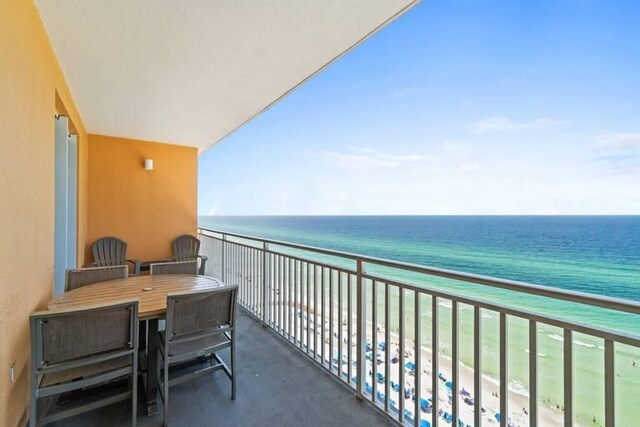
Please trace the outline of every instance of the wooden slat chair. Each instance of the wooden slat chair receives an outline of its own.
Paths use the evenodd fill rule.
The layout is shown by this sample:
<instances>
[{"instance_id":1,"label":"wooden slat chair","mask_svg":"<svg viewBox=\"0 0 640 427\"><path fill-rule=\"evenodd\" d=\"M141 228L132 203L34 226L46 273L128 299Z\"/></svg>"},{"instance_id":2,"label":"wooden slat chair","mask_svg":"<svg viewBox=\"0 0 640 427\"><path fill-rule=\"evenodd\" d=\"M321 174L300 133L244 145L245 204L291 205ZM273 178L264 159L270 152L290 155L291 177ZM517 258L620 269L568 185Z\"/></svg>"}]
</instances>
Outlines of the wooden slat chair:
<instances>
[{"instance_id":1,"label":"wooden slat chair","mask_svg":"<svg viewBox=\"0 0 640 427\"><path fill-rule=\"evenodd\" d=\"M77 309L35 312L30 315L31 345L31 401L29 426L33 427L66 418L127 399L132 399L132 424L136 426L138 357L138 300L130 300L109 304L99 305ZM128 380L130 385L125 391L113 388L94 395L89 403L85 397L79 402L69 401L61 409L48 404L40 411L41 404L72 391L82 390L114 381Z\"/></svg>"},{"instance_id":2,"label":"wooden slat chair","mask_svg":"<svg viewBox=\"0 0 640 427\"><path fill-rule=\"evenodd\" d=\"M199 254L200 246L200 240L191 235L182 235L173 240L172 244L173 250L173 254L172 261L183 261L200 260L200 264L198 274L203 275L205 274L205 265L208 258L205 256Z\"/></svg>"},{"instance_id":3,"label":"wooden slat chair","mask_svg":"<svg viewBox=\"0 0 640 427\"><path fill-rule=\"evenodd\" d=\"M101 267L127 265L129 262L133 267L133 275L140 275L141 260L127 259L126 255L127 249L127 243L120 239L115 237L104 237L93 243L92 250L94 261L91 265L93 267Z\"/></svg>"},{"instance_id":4,"label":"wooden slat chair","mask_svg":"<svg viewBox=\"0 0 640 427\"><path fill-rule=\"evenodd\" d=\"M179 274L198 275L198 263L196 259L191 261L166 262L154 263L150 264L150 274L154 275Z\"/></svg>"},{"instance_id":5,"label":"wooden slat chair","mask_svg":"<svg viewBox=\"0 0 640 427\"><path fill-rule=\"evenodd\" d=\"M65 292L95 283L112 280L121 279L126 279L128 276L128 266L124 265L122 266L95 267L76 269L70 269L66 270L65 281Z\"/></svg>"},{"instance_id":6,"label":"wooden slat chair","mask_svg":"<svg viewBox=\"0 0 640 427\"><path fill-rule=\"evenodd\" d=\"M222 370L231 379L231 398L235 399L236 394L235 357L235 325L237 286L227 286L212 290L183 293L171 293L167 295L166 331L160 331L159 354L161 365L158 386L164 405L164 425L167 425L169 417L169 387L217 370ZM178 371L186 362L203 357L210 358L209 365L194 371L190 369L182 373ZM230 347L231 369L218 355L218 351Z\"/></svg>"}]
</instances>

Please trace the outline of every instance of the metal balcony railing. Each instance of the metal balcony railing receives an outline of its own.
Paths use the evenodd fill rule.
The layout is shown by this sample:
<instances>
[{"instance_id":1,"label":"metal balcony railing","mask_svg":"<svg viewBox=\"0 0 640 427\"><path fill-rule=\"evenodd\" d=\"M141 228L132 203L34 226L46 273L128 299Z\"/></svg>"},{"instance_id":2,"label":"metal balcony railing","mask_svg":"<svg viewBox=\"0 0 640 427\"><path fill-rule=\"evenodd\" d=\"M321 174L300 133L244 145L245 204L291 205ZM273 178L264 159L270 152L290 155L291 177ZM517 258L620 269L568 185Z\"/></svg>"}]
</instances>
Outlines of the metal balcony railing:
<instances>
[{"instance_id":1,"label":"metal balcony railing","mask_svg":"<svg viewBox=\"0 0 640 427\"><path fill-rule=\"evenodd\" d=\"M640 337L630 334L536 312L453 292L442 286L432 286L396 279L409 273L430 278L435 277L562 301L626 313L632 316L640 315L640 303L441 269L201 228L199 232L202 254L209 258L206 274L239 286L239 305L354 390L357 396L370 402L398 423L420 427L450 424L454 426L480 426L495 422L504 427L511 425L551 425L555 420L542 413L538 395L539 362L538 337L539 328L544 325L561 329L558 340L562 342L562 380L564 407L556 413L558 425L574 425L574 334L583 334L603 340L603 426L612 427L616 424L616 374L614 360L617 344L640 348ZM528 408L523 408L527 418L518 422L509 420L509 320L514 318L525 323L528 334ZM499 400L499 409L489 415L483 403L486 397L483 373L483 336L484 313L495 313L498 326L496 333L499 382L499 391L490 398ZM460 374L461 324L460 314L463 308L473 329L473 340L463 344L473 347L473 373L470 390L463 388ZM443 328L449 331L447 346L449 356L443 359L441 346ZM444 359L450 372L450 380L440 373ZM472 413L471 419L463 419L462 407Z\"/></svg>"}]
</instances>

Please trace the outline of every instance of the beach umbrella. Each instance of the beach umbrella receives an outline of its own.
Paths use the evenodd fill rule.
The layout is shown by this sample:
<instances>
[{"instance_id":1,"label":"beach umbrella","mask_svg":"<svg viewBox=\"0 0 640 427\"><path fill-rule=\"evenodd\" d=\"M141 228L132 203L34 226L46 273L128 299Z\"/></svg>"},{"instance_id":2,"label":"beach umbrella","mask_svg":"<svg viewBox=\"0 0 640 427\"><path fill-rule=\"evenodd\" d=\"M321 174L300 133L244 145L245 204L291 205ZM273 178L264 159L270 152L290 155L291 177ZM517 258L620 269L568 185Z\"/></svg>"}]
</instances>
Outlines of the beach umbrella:
<instances>
[{"instance_id":1,"label":"beach umbrella","mask_svg":"<svg viewBox=\"0 0 640 427\"><path fill-rule=\"evenodd\" d=\"M420 406L422 410L425 410L429 408L430 404L428 401L422 398L420 400Z\"/></svg>"},{"instance_id":2,"label":"beach umbrella","mask_svg":"<svg viewBox=\"0 0 640 427\"><path fill-rule=\"evenodd\" d=\"M411 371L415 370L415 364L412 362L410 361L405 364L405 368L406 368Z\"/></svg>"},{"instance_id":3,"label":"beach umbrella","mask_svg":"<svg viewBox=\"0 0 640 427\"><path fill-rule=\"evenodd\" d=\"M501 415L500 413L496 413L495 416L496 420L499 422L501 419Z\"/></svg>"},{"instance_id":4,"label":"beach umbrella","mask_svg":"<svg viewBox=\"0 0 640 427\"><path fill-rule=\"evenodd\" d=\"M386 348L386 343L383 341L378 344L379 351L380 350L384 351Z\"/></svg>"},{"instance_id":5,"label":"beach umbrella","mask_svg":"<svg viewBox=\"0 0 640 427\"><path fill-rule=\"evenodd\" d=\"M429 421L422 419L420 421L420 427L431 427L431 425Z\"/></svg>"},{"instance_id":6,"label":"beach umbrella","mask_svg":"<svg viewBox=\"0 0 640 427\"><path fill-rule=\"evenodd\" d=\"M449 381L445 383L445 387L449 388L450 390L452 387L452 382Z\"/></svg>"}]
</instances>

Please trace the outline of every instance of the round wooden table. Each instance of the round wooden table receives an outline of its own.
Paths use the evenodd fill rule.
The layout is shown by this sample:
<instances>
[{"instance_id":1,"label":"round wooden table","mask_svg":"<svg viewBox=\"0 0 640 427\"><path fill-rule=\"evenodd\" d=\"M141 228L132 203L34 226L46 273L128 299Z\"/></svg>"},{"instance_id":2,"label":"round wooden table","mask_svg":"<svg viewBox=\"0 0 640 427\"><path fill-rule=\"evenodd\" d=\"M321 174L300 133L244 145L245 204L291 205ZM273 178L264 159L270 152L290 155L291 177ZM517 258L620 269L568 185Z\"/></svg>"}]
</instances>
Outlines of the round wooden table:
<instances>
[{"instance_id":1,"label":"round wooden table","mask_svg":"<svg viewBox=\"0 0 640 427\"><path fill-rule=\"evenodd\" d=\"M144 320L164 317L166 310L166 298L168 293L193 291L217 288L225 285L220 281L208 276L180 275L161 275L149 276L132 276L127 278L96 283L69 291L48 302L48 309L64 309L96 304L100 304L135 298L139 299L139 318Z\"/></svg>"},{"instance_id":2,"label":"round wooden table","mask_svg":"<svg viewBox=\"0 0 640 427\"><path fill-rule=\"evenodd\" d=\"M224 283L211 277L190 275L161 275L149 276L133 276L123 279L101 282L75 289L59 296L48 303L48 309L65 309L138 298L139 302L139 320L148 320L148 337L145 333L147 329L140 328L139 350L143 364L147 367L145 386L147 415L158 413L157 396L157 358L158 336L158 320L166 315L166 301L168 293L193 291L211 289L224 286Z\"/></svg>"}]
</instances>

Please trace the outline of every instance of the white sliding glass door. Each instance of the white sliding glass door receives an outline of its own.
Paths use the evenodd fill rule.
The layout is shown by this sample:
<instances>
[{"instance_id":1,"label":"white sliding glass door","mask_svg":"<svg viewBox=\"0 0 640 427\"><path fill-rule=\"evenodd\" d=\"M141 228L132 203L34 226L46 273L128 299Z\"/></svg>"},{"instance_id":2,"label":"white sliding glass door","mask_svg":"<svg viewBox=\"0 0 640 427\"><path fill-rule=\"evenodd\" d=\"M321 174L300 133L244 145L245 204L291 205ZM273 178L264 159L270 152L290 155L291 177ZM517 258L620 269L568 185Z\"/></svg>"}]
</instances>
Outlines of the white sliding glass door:
<instances>
[{"instance_id":1,"label":"white sliding glass door","mask_svg":"<svg viewBox=\"0 0 640 427\"><path fill-rule=\"evenodd\" d=\"M77 251L76 237L77 223L77 135L69 134L67 117L60 116L56 118L55 133L55 233L54 240L55 244L54 251L54 295L58 295L64 292L65 269L76 267Z\"/></svg>"}]
</instances>

